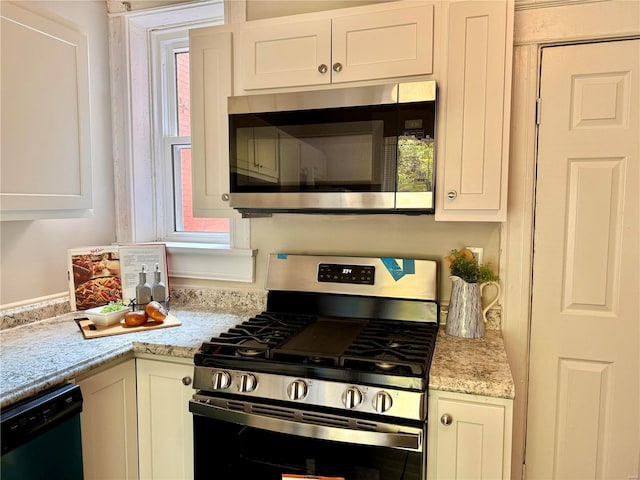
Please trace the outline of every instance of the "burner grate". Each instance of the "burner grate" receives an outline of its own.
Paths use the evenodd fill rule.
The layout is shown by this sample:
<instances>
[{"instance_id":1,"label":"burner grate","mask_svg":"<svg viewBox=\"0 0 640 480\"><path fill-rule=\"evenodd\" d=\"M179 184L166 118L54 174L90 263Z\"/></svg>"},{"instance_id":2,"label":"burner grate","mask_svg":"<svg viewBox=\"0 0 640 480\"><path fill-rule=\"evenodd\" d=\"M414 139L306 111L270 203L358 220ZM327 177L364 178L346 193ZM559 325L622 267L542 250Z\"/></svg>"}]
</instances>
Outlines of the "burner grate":
<instances>
[{"instance_id":1,"label":"burner grate","mask_svg":"<svg viewBox=\"0 0 640 480\"><path fill-rule=\"evenodd\" d=\"M431 360L437 336L437 325L426 323L400 322L387 322L371 320L363 331L342 355L342 366L359 369L417 375L426 374Z\"/></svg>"},{"instance_id":2,"label":"burner grate","mask_svg":"<svg viewBox=\"0 0 640 480\"><path fill-rule=\"evenodd\" d=\"M424 377L428 372L437 336L438 326L433 323L402 321L349 319L263 312L204 343L196 356L196 365L214 366L219 359L251 361L255 365L284 365L314 368L335 368L350 372L358 372L407 377Z\"/></svg>"},{"instance_id":3,"label":"burner grate","mask_svg":"<svg viewBox=\"0 0 640 480\"><path fill-rule=\"evenodd\" d=\"M204 343L196 354L196 361L202 361L207 358L217 357L222 358L235 357L266 358L269 351L289 338L312 322L315 317L299 315L280 315L264 312L226 331ZM199 364L204 365L211 363L207 361Z\"/></svg>"}]
</instances>

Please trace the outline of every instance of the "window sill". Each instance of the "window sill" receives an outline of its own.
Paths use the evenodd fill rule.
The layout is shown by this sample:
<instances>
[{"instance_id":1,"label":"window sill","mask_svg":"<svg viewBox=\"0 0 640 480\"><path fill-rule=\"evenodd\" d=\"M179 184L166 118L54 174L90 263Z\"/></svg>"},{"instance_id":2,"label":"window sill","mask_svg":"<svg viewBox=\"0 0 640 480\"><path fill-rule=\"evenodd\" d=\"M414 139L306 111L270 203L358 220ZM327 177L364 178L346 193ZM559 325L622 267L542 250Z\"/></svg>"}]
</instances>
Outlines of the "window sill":
<instances>
[{"instance_id":1,"label":"window sill","mask_svg":"<svg viewBox=\"0 0 640 480\"><path fill-rule=\"evenodd\" d=\"M182 243L166 242L169 261L169 276L174 277L251 283L255 281L255 258L257 251L249 249L236 249L220 245L189 243Z\"/></svg>"}]
</instances>

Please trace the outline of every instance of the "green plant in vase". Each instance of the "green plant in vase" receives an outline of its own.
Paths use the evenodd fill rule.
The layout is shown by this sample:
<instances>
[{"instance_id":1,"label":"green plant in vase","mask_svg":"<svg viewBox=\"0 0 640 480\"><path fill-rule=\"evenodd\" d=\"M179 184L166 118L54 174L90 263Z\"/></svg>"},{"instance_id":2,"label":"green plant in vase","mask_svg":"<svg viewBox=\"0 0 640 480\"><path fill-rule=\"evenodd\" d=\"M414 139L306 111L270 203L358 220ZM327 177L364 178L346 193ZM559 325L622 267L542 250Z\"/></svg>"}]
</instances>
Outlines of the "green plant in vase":
<instances>
[{"instance_id":1,"label":"green plant in vase","mask_svg":"<svg viewBox=\"0 0 640 480\"><path fill-rule=\"evenodd\" d=\"M445 262L449 268L452 282L452 288L445 330L447 334L457 336L469 338L480 338L484 336L484 324L487 310L496 303L500 294L499 278L488 265L479 264L473 254L469 249L464 248L460 250L453 249L449 256L445 257ZM486 308L482 309L481 300L483 288L488 285L495 286L497 293L495 298Z\"/></svg>"},{"instance_id":2,"label":"green plant in vase","mask_svg":"<svg viewBox=\"0 0 640 480\"><path fill-rule=\"evenodd\" d=\"M449 267L451 275L459 277L469 283L482 283L499 280L499 276L492 271L488 264L479 264L471 251L466 248L459 250L453 249L449 256L445 257L445 261Z\"/></svg>"}]
</instances>

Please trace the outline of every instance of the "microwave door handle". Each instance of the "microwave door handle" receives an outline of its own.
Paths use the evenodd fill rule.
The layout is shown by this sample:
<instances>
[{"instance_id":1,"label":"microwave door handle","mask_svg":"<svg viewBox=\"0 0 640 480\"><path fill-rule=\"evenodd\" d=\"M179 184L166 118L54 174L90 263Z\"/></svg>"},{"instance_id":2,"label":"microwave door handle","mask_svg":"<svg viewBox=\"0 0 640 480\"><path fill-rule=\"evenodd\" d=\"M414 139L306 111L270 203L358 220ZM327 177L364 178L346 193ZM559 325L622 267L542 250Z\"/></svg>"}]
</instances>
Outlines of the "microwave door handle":
<instances>
[{"instance_id":1,"label":"microwave door handle","mask_svg":"<svg viewBox=\"0 0 640 480\"><path fill-rule=\"evenodd\" d=\"M378 446L417 451L421 451L422 443L422 434L420 429L414 428L415 433L375 432L336 427L299 422L245 412L232 411L221 407L194 400L189 400L189 409L193 414L215 419L275 432L296 435L311 438L373 446Z\"/></svg>"}]
</instances>

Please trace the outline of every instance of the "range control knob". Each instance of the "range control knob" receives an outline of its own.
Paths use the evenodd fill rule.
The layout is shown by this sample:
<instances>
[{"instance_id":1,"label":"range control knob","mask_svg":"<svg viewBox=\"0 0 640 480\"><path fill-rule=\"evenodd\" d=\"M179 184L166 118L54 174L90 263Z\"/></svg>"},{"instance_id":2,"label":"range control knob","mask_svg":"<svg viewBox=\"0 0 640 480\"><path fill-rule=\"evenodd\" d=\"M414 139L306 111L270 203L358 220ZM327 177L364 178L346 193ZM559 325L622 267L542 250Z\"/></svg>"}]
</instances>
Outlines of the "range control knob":
<instances>
[{"instance_id":1,"label":"range control knob","mask_svg":"<svg viewBox=\"0 0 640 480\"><path fill-rule=\"evenodd\" d=\"M304 380L299 379L290 383L287 387L287 394L289 399L294 400L300 400L307 396L308 390L308 386Z\"/></svg>"},{"instance_id":2,"label":"range control knob","mask_svg":"<svg viewBox=\"0 0 640 480\"><path fill-rule=\"evenodd\" d=\"M251 392L255 390L257 386L257 378L252 374L242 374L239 379L238 388L238 392Z\"/></svg>"},{"instance_id":3,"label":"range control knob","mask_svg":"<svg viewBox=\"0 0 640 480\"><path fill-rule=\"evenodd\" d=\"M213 389L218 390L226 389L230 386L231 382L231 377L229 373L225 371L215 371L213 374L212 381L213 385Z\"/></svg>"},{"instance_id":4,"label":"range control knob","mask_svg":"<svg viewBox=\"0 0 640 480\"><path fill-rule=\"evenodd\" d=\"M358 407L362 403L363 399L363 395L361 391L355 386L351 386L343 393L342 398L343 403L346 408L352 409Z\"/></svg>"},{"instance_id":5,"label":"range control knob","mask_svg":"<svg viewBox=\"0 0 640 480\"><path fill-rule=\"evenodd\" d=\"M393 402L391 396L388 392L382 391L378 391L375 395L373 399L373 406L375 410L379 413L383 413L388 411L391 407Z\"/></svg>"}]
</instances>

